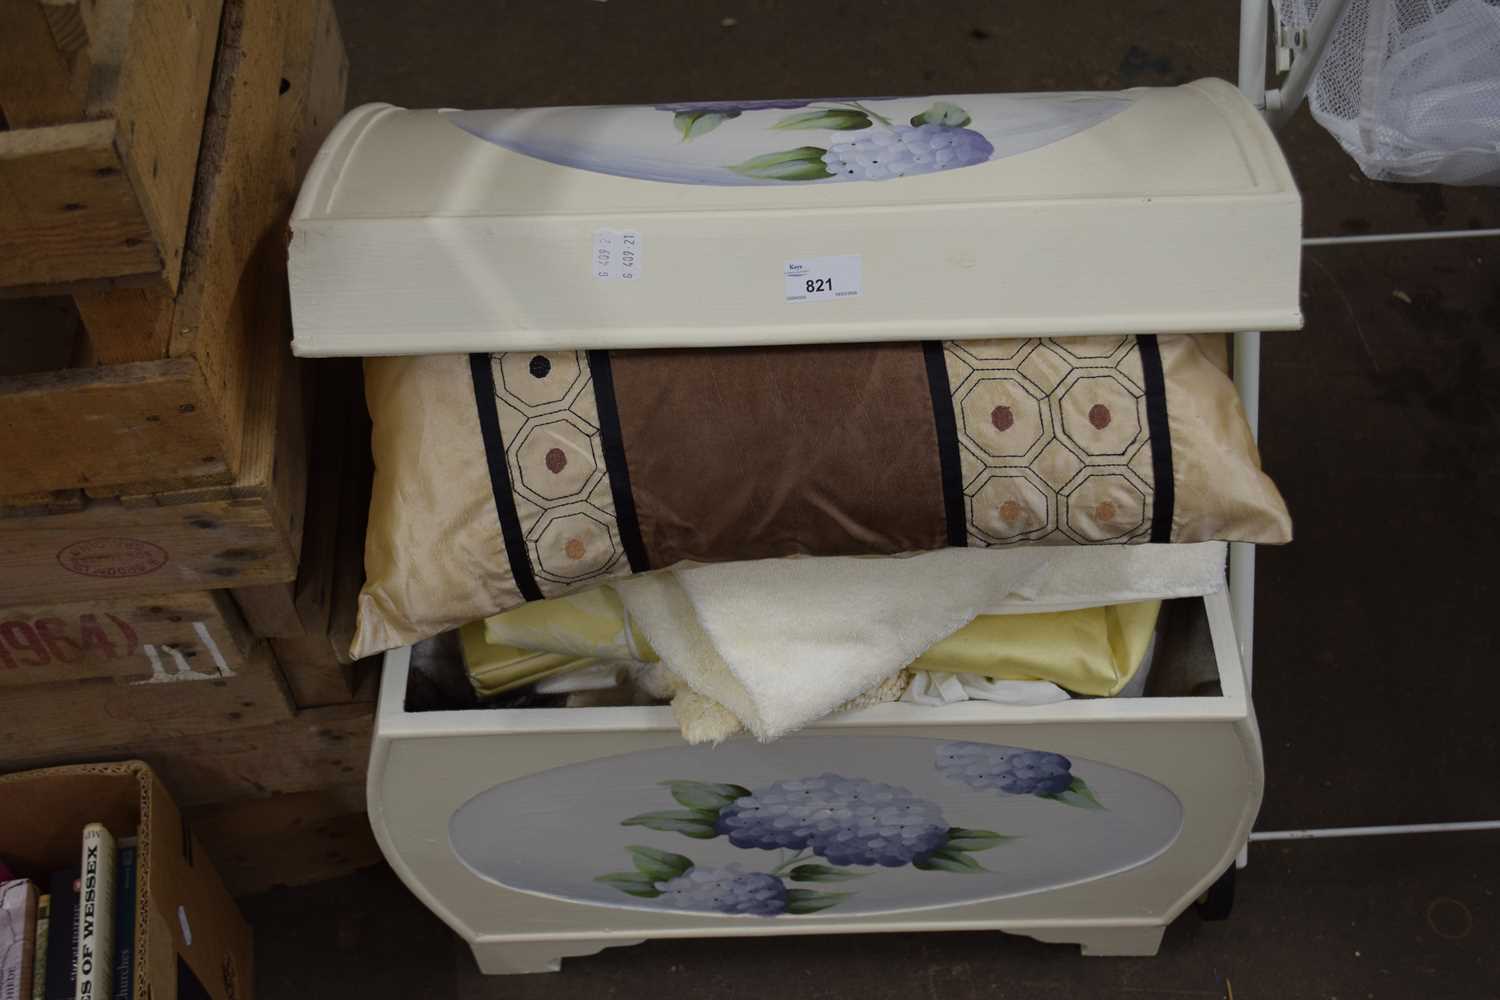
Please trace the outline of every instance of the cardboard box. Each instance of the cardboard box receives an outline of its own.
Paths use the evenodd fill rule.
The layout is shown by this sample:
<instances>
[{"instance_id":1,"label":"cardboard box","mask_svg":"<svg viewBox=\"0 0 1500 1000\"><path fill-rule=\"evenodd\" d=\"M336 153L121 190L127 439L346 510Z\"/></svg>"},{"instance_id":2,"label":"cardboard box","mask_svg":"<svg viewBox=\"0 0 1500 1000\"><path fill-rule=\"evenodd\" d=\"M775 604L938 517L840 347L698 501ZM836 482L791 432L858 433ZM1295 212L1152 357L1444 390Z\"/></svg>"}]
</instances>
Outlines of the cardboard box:
<instances>
[{"instance_id":1,"label":"cardboard box","mask_svg":"<svg viewBox=\"0 0 1500 1000\"><path fill-rule=\"evenodd\" d=\"M254 994L251 933L200 841L185 825L177 807L148 766L138 760L112 764L84 764L0 776L0 807L6 819L0 826L0 854L21 875L45 882L48 872L77 864L83 827L90 822L103 822L117 837L138 836L138 883L134 947L137 956L133 1000L178 1000L181 985L195 980L213 1000L249 1000Z\"/></svg>"}]
</instances>

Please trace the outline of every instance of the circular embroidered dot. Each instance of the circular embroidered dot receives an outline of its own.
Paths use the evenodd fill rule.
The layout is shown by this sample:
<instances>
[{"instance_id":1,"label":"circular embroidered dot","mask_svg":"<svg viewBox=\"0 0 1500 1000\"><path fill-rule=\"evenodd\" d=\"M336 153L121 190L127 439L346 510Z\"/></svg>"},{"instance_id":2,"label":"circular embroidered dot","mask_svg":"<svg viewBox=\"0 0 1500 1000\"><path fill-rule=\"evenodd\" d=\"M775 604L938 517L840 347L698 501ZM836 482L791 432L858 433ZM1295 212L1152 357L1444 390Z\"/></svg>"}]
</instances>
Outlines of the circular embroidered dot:
<instances>
[{"instance_id":1,"label":"circular embroidered dot","mask_svg":"<svg viewBox=\"0 0 1500 1000\"><path fill-rule=\"evenodd\" d=\"M992 410L990 416L991 421L997 430L1006 431L1014 424L1014 416L1009 406L999 405Z\"/></svg>"},{"instance_id":2,"label":"circular embroidered dot","mask_svg":"<svg viewBox=\"0 0 1500 1000\"><path fill-rule=\"evenodd\" d=\"M560 473L566 468L568 461L565 452L560 448L554 447L546 452L544 460L547 470L554 474Z\"/></svg>"},{"instance_id":3,"label":"circular embroidered dot","mask_svg":"<svg viewBox=\"0 0 1500 1000\"><path fill-rule=\"evenodd\" d=\"M581 539L576 537L568 539L564 547L565 553L569 559L576 561L582 559L586 553L586 547L584 543Z\"/></svg>"},{"instance_id":4,"label":"circular embroidered dot","mask_svg":"<svg viewBox=\"0 0 1500 1000\"><path fill-rule=\"evenodd\" d=\"M1100 502L1095 508L1094 514L1097 521L1104 522L1112 522L1117 513L1116 505L1110 501L1106 500Z\"/></svg>"},{"instance_id":5,"label":"circular embroidered dot","mask_svg":"<svg viewBox=\"0 0 1500 1000\"><path fill-rule=\"evenodd\" d=\"M1014 523L1021 519L1025 512L1023 507L1017 500L1007 500L1000 506L999 510L1001 518L1008 524Z\"/></svg>"},{"instance_id":6,"label":"circular embroidered dot","mask_svg":"<svg viewBox=\"0 0 1500 1000\"><path fill-rule=\"evenodd\" d=\"M549 375L551 370L551 363L549 359L542 355L536 355L531 358L528 368L529 372L534 378L543 379Z\"/></svg>"},{"instance_id":7,"label":"circular embroidered dot","mask_svg":"<svg viewBox=\"0 0 1500 1000\"><path fill-rule=\"evenodd\" d=\"M1103 404L1096 403L1088 410L1088 418L1093 427L1099 430L1103 430L1109 426L1112 420L1112 416L1108 407Z\"/></svg>"}]
</instances>

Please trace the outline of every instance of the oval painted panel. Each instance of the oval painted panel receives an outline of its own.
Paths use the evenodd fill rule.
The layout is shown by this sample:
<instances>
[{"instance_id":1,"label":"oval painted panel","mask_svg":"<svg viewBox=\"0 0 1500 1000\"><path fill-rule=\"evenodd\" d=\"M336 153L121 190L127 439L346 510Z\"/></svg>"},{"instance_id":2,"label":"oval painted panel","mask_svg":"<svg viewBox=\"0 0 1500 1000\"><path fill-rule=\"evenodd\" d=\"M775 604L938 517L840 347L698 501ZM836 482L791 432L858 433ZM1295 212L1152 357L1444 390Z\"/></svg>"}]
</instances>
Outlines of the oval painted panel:
<instances>
[{"instance_id":1,"label":"oval painted panel","mask_svg":"<svg viewBox=\"0 0 1500 1000\"><path fill-rule=\"evenodd\" d=\"M714 747L672 747L568 765L497 785L460 806L449 822L455 854L479 875L509 888L591 904L757 917L870 914L959 904L1049 890L1114 874L1142 865L1166 850L1180 831L1183 809L1170 789L1138 773L1081 758L1018 747L920 738L803 736L764 745L746 741Z\"/></svg>"},{"instance_id":2,"label":"oval painted panel","mask_svg":"<svg viewBox=\"0 0 1500 1000\"><path fill-rule=\"evenodd\" d=\"M1130 106L1130 97L1116 94L968 95L914 98L838 98L773 101L727 101L640 106L576 107L444 112L449 121L473 135L517 153L556 164L617 176L676 183L723 186L882 180L938 173L1027 152L1066 138L1106 120Z\"/></svg>"}]
</instances>

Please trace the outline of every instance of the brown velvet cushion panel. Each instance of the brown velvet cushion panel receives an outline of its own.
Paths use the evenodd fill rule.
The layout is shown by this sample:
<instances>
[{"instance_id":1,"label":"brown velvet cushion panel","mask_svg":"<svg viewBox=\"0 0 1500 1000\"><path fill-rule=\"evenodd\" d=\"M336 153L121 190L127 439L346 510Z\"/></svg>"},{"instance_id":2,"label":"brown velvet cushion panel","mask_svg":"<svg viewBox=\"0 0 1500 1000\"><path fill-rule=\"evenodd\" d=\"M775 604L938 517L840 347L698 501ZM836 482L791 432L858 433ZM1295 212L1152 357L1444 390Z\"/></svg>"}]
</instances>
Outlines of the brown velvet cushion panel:
<instances>
[{"instance_id":1,"label":"brown velvet cushion panel","mask_svg":"<svg viewBox=\"0 0 1500 1000\"><path fill-rule=\"evenodd\" d=\"M616 353L612 365L621 436L645 554L651 566L664 567L685 560L753 559L794 555L891 554L942 547L946 536L939 458L923 352L918 344L817 346L795 350L747 349Z\"/></svg>"},{"instance_id":2,"label":"brown velvet cushion panel","mask_svg":"<svg viewBox=\"0 0 1500 1000\"><path fill-rule=\"evenodd\" d=\"M569 352L369 359L365 370L377 465L355 656L369 655L534 599L685 560L718 561L800 554L886 554L947 545L1096 544L1222 539L1274 543L1290 540L1290 519L1275 487L1264 473L1232 384L1195 336L1121 336L705 351Z\"/></svg>"}]
</instances>

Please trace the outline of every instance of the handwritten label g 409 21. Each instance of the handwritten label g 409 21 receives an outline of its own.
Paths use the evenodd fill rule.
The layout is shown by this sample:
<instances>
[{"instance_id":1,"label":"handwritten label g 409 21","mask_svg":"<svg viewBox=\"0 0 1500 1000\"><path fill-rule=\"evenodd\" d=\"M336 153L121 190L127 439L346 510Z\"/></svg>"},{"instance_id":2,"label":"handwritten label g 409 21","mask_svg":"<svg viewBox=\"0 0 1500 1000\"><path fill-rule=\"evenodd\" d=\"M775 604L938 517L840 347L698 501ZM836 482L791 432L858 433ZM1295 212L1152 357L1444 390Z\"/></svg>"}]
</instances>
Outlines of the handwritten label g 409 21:
<instances>
[{"instance_id":1,"label":"handwritten label g 409 21","mask_svg":"<svg viewBox=\"0 0 1500 1000\"><path fill-rule=\"evenodd\" d=\"M599 280L638 280L641 274L643 245L639 232L632 230L619 230L600 228L594 231L593 254L591 262L593 276Z\"/></svg>"}]
</instances>

